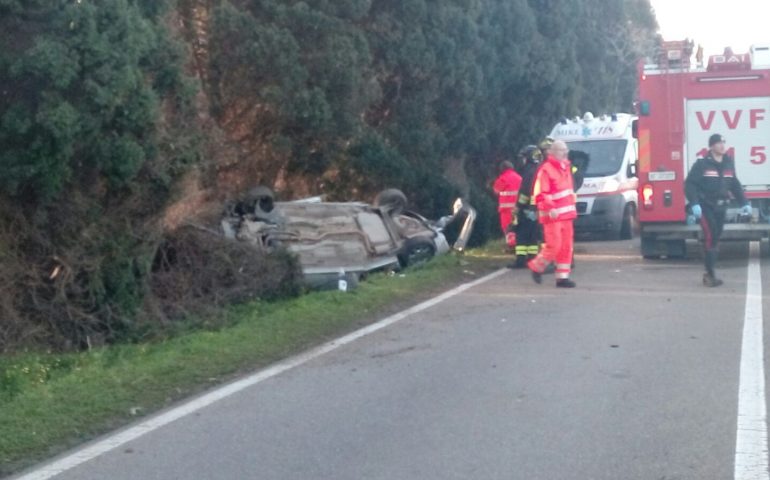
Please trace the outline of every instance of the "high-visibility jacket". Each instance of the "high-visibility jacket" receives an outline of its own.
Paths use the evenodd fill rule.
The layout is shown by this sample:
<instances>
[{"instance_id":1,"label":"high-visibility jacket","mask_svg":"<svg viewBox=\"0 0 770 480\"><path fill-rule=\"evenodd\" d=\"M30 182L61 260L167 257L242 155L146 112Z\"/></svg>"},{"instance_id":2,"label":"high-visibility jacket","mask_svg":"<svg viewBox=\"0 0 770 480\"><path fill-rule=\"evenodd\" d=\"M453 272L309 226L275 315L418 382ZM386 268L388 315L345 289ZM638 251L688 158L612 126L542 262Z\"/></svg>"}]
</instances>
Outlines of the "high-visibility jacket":
<instances>
[{"instance_id":1,"label":"high-visibility jacket","mask_svg":"<svg viewBox=\"0 0 770 480\"><path fill-rule=\"evenodd\" d=\"M539 169L533 189L532 198L533 204L537 206L539 219L541 223L545 224L557 221L569 220L577 218L576 202L570 163L567 159L560 161L550 155Z\"/></svg>"},{"instance_id":2,"label":"high-visibility jacket","mask_svg":"<svg viewBox=\"0 0 770 480\"><path fill-rule=\"evenodd\" d=\"M498 194L499 210L512 209L516 208L517 201L522 180L520 175L512 169L506 169L495 181L493 187L496 194Z\"/></svg>"}]
</instances>

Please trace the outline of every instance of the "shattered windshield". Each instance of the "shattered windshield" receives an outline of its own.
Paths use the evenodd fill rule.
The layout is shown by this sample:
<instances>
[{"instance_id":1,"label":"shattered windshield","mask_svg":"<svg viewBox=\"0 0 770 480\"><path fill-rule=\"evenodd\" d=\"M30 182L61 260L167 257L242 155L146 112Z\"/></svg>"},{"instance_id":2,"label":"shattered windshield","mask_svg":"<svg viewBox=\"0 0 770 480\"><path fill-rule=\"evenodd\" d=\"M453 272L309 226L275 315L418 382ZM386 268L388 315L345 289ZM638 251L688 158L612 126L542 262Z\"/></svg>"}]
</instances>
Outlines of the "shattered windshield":
<instances>
[{"instance_id":1,"label":"shattered windshield","mask_svg":"<svg viewBox=\"0 0 770 480\"><path fill-rule=\"evenodd\" d=\"M627 143L627 140L594 140L590 141L581 141L567 143L570 150L570 159L579 169L583 171L585 177L599 177L612 175L618 172L622 165Z\"/></svg>"}]
</instances>

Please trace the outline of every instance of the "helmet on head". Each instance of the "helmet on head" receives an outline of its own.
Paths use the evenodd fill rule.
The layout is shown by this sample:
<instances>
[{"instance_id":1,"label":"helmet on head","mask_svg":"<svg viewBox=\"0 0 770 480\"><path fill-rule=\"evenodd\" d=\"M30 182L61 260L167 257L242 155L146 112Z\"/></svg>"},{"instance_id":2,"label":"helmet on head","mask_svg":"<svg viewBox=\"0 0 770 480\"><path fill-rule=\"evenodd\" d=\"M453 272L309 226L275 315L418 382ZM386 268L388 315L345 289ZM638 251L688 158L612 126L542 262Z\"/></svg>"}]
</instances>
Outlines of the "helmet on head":
<instances>
[{"instance_id":1,"label":"helmet on head","mask_svg":"<svg viewBox=\"0 0 770 480\"><path fill-rule=\"evenodd\" d=\"M519 166L522 167L528 164L536 165L540 163L543 158L543 154L537 146L533 145L527 145L520 150L517 157Z\"/></svg>"},{"instance_id":2,"label":"helmet on head","mask_svg":"<svg viewBox=\"0 0 770 480\"><path fill-rule=\"evenodd\" d=\"M541 151L543 153L550 149L554 142L553 138L549 136L546 136L539 142L538 147Z\"/></svg>"}]
</instances>

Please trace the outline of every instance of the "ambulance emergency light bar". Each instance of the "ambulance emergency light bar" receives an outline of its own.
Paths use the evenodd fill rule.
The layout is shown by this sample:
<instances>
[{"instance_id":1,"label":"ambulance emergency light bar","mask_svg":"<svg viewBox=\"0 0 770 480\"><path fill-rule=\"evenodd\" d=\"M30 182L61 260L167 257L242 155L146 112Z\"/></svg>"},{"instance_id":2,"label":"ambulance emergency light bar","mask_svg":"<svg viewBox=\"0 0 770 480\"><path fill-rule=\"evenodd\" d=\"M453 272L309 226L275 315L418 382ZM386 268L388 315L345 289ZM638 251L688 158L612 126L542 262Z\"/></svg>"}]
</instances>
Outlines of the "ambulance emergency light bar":
<instances>
[{"instance_id":1,"label":"ambulance emergency light bar","mask_svg":"<svg viewBox=\"0 0 770 480\"><path fill-rule=\"evenodd\" d=\"M586 112L582 118L576 116L574 119L568 119L567 117L563 117L559 120L561 124L566 125L569 123L590 123L595 119L594 115L590 112ZM618 117L616 113L612 113L611 115L603 114L599 117L599 121L606 122L608 119L612 122L618 122Z\"/></svg>"}]
</instances>

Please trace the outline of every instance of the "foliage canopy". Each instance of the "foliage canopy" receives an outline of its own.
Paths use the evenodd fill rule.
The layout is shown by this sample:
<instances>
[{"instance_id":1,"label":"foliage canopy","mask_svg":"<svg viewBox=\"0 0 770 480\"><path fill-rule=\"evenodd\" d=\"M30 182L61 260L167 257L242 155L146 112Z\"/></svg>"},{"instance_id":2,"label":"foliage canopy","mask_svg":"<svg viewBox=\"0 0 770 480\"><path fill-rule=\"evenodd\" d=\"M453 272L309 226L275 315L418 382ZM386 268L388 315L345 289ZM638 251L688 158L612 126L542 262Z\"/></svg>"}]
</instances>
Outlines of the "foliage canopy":
<instances>
[{"instance_id":1,"label":"foliage canopy","mask_svg":"<svg viewBox=\"0 0 770 480\"><path fill-rule=\"evenodd\" d=\"M332 198L371 200L380 188L397 187L405 191L416 209L429 217L444 213L457 193L468 196L481 213L474 240L478 244L494 231L494 200L486 188L499 160L512 157L521 146L535 142L560 116L631 110L636 88L636 63L653 45L657 24L647 0L0 0L0 237L1 287L9 296L0 299L0 315L18 320L0 332L0 348L24 338L42 338L57 346L79 345L96 334L109 341L131 336L150 296L153 259L164 242L159 220L186 172L224 165L224 141L236 146L228 164L239 166L234 177L279 188L279 194L329 194ZM213 118L221 137L200 124L203 117ZM48 279L56 267L67 274Z\"/></svg>"}]
</instances>

